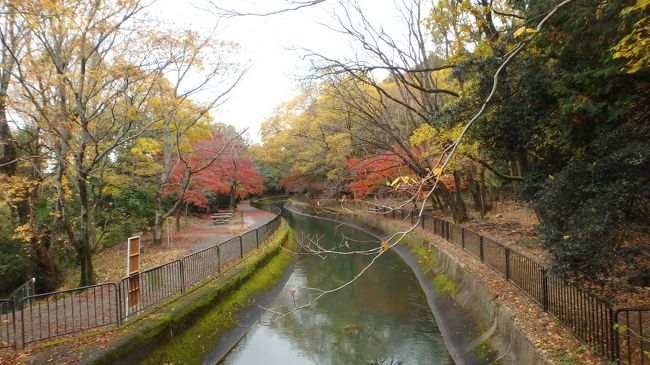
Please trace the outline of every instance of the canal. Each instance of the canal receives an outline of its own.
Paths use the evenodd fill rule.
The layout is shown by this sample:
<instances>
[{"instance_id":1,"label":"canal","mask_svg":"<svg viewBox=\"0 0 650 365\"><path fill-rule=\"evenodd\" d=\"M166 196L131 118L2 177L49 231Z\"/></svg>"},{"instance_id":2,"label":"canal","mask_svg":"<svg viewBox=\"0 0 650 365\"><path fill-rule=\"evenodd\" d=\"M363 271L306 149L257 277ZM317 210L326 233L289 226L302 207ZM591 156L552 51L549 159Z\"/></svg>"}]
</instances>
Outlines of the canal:
<instances>
[{"instance_id":1,"label":"canal","mask_svg":"<svg viewBox=\"0 0 650 365\"><path fill-rule=\"evenodd\" d=\"M228 365L265 364L270 365L355 364L452 364L438 327L416 278L408 266L392 251L384 255L362 276L351 285L335 293L326 295L309 307L278 319L269 313L263 316L262 324L255 324L243 338L219 364ZM294 299L290 294L291 288L296 288L295 299L298 305L309 301L313 293L300 289L307 287L325 289L336 287L352 278L370 261L371 257L362 255L330 255L324 258L313 255L299 255L296 260L293 272L281 294L275 300L273 307L282 311L294 307ZM297 214L284 210L283 215L298 234L316 239L325 248L346 242L351 250L366 248L376 245L376 239L363 231L328 221ZM209 353L202 355L204 363L215 363Z\"/></svg>"}]
</instances>

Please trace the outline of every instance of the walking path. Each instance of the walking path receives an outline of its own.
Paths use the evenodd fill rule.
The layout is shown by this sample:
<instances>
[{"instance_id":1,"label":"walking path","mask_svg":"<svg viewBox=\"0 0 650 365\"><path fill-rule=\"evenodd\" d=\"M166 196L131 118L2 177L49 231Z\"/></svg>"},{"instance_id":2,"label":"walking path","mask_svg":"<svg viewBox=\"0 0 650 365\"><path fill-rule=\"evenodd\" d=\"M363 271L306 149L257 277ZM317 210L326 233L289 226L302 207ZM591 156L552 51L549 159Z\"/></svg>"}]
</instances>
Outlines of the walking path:
<instances>
[{"instance_id":1,"label":"walking path","mask_svg":"<svg viewBox=\"0 0 650 365\"><path fill-rule=\"evenodd\" d=\"M258 228L275 217L272 213L255 208L251 206L249 201L244 201L239 204L238 211L234 213L231 221L229 224L222 226L215 225L208 221L203 221L196 225L196 229L203 229L215 232L209 238L193 244L191 247L191 252L196 252L212 246L217 242L223 242L237 236L243 232ZM233 228L228 230L222 229L220 233L218 227ZM243 227L240 231L235 231L239 227Z\"/></svg>"}]
</instances>

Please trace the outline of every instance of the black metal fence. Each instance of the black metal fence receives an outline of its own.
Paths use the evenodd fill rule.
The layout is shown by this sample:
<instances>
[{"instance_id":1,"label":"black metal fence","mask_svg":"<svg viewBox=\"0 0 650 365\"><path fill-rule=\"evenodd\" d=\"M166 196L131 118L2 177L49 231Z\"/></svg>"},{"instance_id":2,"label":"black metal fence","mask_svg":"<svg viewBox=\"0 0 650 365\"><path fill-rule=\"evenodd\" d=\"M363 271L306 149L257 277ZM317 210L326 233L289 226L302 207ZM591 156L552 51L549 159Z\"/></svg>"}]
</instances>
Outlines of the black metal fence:
<instances>
[{"instance_id":1,"label":"black metal fence","mask_svg":"<svg viewBox=\"0 0 650 365\"><path fill-rule=\"evenodd\" d=\"M107 326L119 326L126 320L140 313L144 310L193 286L244 257L246 253L256 249L265 244L281 224L280 209L276 206L252 203L255 207L273 212L275 216L270 222L236 237L173 261L124 278L116 283L109 283L40 294L31 293L16 303L11 299L0 300L0 348L22 345L55 337ZM139 285L139 292L137 298L129 298L129 287L135 279Z\"/></svg>"},{"instance_id":2,"label":"black metal fence","mask_svg":"<svg viewBox=\"0 0 650 365\"><path fill-rule=\"evenodd\" d=\"M16 342L16 336L14 302L10 299L0 299L0 348L13 347Z\"/></svg>"},{"instance_id":3,"label":"black metal fence","mask_svg":"<svg viewBox=\"0 0 650 365\"><path fill-rule=\"evenodd\" d=\"M620 364L650 364L650 307L614 309L612 305L561 277L550 274L544 265L511 248L473 231L439 217L426 214L419 221L420 228L430 232L460 247L496 271L520 289L550 314L566 326L578 339L591 348L594 352ZM405 221L415 224L418 220L411 210L385 208L363 202L355 201L346 204L355 206L357 210L381 214L389 218ZM340 207L342 202L320 201L320 206L334 204Z\"/></svg>"}]
</instances>

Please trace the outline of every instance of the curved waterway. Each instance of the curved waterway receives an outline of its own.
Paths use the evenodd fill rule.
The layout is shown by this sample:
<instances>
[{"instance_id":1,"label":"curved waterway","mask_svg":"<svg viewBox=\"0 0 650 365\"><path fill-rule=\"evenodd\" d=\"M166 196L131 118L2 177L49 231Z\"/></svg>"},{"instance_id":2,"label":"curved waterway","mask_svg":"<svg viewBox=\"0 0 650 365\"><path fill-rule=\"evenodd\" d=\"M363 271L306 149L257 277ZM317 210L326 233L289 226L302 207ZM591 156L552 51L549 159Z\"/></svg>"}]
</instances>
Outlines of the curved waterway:
<instances>
[{"instance_id":1,"label":"curved waterway","mask_svg":"<svg viewBox=\"0 0 650 365\"><path fill-rule=\"evenodd\" d=\"M264 325L256 323L219 365L249 365L253 364L278 365L349 364L451 364L452 362L425 297L413 273L397 254L391 252L381 257L366 273L351 285L335 293L326 295L310 307ZM355 276L370 260L370 256L354 255L331 255L324 259L309 254L298 257L292 274L285 288L274 302L274 307L291 308L295 303L289 292L291 288L298 288L295 295L297 303L303 303L309 300L309 293L299 288L306 287L329 289L337 286ZM347 241L351 249L371 247L366 242L376 242L375 238L362 231L332 222L290 213L285 210L283 214L297 233L318 238L320 244L325 247ZM263 320L273 317L267 313Z\"/></svg>"}]
</instances>

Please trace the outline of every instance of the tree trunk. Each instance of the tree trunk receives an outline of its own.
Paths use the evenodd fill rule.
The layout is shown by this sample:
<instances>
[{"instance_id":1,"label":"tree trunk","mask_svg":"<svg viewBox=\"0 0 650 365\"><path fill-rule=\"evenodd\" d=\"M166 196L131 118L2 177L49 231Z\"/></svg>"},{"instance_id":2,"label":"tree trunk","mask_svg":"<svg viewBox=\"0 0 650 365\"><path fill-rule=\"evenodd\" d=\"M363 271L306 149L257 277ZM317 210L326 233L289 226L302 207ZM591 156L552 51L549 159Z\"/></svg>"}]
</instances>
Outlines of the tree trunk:
<instances>
[{"instance_id":1,"label":"tree trunk","mask_svg":"<svg viewBox=\"0 0 650 365\"><path fill-rule=\"evenodd\" d=\"M160 245L162 242L162 230L163 232L162 224L164 219L162 214L159 209L156 209L154 218L153 235L153 244L156 245Z\"/></svg>"},{"instance_id":2,"label":"tree trunk","mask_svg":"<svg viewBox=\"0 0 650 365\"><path fill-rule=\"evenodd\" d=\"M82 287L96 284L96 276L93 268L92 259L92 255L89 247L82 247L78 254L78 258L80 262L80 287ZM82 244L81 242L78 244Z\"/></svg>"},{"instance_id":3,"label":"tree trunk","mask_svg":"<svg viewBox=\"0 0 650 365\"><path fill-rule=\"evenodd\" d=\"M86 176L80 171L78 171L77 185L79 192L80 213L79 226L79 237L77 241L77 247L78 257L81 267L80 286L96 285L96 278L92 264L92 248L90 247L91 235L90 230L94 228L91 221L90 206Z\"/></svg>"},{"instance_id":4,"label":"tree trunk","mask_svg":"<svg viewBox=\"0 0 650 365\"><path fill-rule=\"evenodd\" d=\"M454 180L456 187L454 194L455 202L457 209L457 217L454 217L454 222L459 223L469 220L469 215L468 217L466 206L462 197L461 177L459 171L454 171Z\"/></svg>"},{"instance_id":5,"label":"tree trunk","mask_svg":"<svg viewBox=\"0 0 650 365\"><path fill-rule=\"evenodd\" d=\"M17 153L14 139L6 119L6 114L3 97L0 95L0 173L4 173L10 176L14 174L17 166L16 161Z\"/></svg>"},{"instance_id":6,"label":"tree trunk","mask_svg":"<svg viewBox=\"0 0 650 365\"><path fill-rule=\"evenodd\" d=\"M479 168L479 192L481 203L481 218L483 218L487 212L492 209L492 203L489 199L487 195L487 188L485 182L485 167L481 166Z\"/></svg>"}]
</instances>

